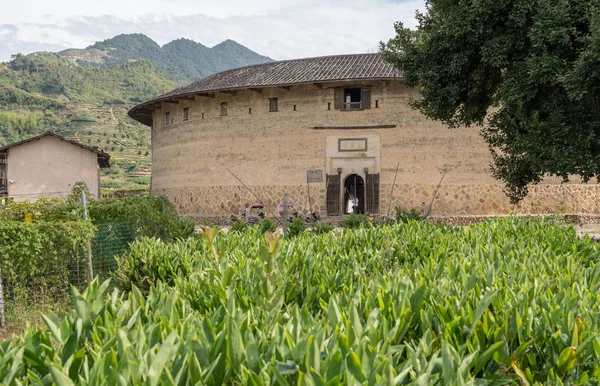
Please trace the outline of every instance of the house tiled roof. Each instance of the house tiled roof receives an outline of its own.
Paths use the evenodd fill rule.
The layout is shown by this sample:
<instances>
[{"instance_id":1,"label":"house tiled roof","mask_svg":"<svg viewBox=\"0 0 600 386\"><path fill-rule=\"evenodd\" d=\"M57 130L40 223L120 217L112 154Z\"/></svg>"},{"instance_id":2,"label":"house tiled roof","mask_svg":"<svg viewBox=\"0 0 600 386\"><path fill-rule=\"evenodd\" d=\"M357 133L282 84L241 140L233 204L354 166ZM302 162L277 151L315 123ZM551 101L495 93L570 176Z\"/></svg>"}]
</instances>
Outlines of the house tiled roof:
<instances>
[{"instance_id":1,"label":"house tiled roof","mask_svg":"<svg viewBox=\"0 0 600 386\"><path fill-rule=\"evenodd\" d=\"M110 167L110 155L102 151L97 148L84 145L74 140L68 139L53 132L49 131L43 133L36 136L32 137L1 147L0 148L0 152L5 151L13 147L17 146L40 139L47 136L51 136L66 142L73 144L90 151L97 153L98 157L98 163L101 168L105 168Z\"/></svg>"},{"instance_id":2,"label":"house tiled roof","mask_svg":"<svg viewBox=\"0 0 600 386\"><path fill-rule=\"evenodd\" d=\"M398 70L392 65L384 61L380 53L373 54L360 54L331 56L274 62L235 69L219 73L174 90L132 108L128 113L131 117L147 125L151 125L152 104L162 101L172 100L181 97L204 93L252 88L286 86L307 83L322 83L338 81L380 79L391 79L399 76Z\"/></svg>"}]
</instances>

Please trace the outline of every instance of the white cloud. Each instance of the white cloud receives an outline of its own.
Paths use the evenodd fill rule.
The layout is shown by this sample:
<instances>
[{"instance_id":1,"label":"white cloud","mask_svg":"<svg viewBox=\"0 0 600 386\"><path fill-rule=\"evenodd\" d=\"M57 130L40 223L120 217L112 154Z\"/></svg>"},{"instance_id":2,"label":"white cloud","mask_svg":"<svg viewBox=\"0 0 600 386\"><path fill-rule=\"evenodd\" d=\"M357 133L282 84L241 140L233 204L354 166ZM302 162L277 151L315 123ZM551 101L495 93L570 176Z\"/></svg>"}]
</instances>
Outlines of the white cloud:
<instances>
[{"instance_id":1,"label":"white cloud","mask_svg":"<svg viewBox=\"0 0 600 386\"><path fill-rule=\"evenodd\" d=\"M102 2L63 0L58 4L44 0L31 0L26 3L11 2L6 12L0 13L0 60L7 60L11 53L22 52L27 54L31 48L53 50L70 47L81 48L121 33L144 33L161 45L182 36L211 47L226 39L233 39L259 53L277 59L283 59L333 54L363 52L376 50L380 40L386 40L394 35L393 25L394 21L402 21L408 26L415 26L415 10L424 8L424 0L409 0L402 2L383 0L280 0L275 3L269 0L206 0L201 2L189 0L171 0L166 8L164 1L152 0L137 1L107 0ZM165 9L166 13L156 13Z\"/></svg>"}]
</instances>

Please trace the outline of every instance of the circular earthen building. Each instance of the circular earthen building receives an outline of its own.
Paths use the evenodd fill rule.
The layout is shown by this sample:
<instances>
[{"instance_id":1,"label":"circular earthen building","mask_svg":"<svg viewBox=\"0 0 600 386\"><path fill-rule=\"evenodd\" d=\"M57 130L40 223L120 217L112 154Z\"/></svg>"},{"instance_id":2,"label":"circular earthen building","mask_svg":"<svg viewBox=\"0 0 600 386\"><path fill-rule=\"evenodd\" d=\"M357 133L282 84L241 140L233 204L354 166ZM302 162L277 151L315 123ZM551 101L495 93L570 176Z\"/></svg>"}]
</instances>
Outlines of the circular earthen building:
<instances>
[{"instance_id":1,"label":"circular earthen building","mask_svg":"<svg viewBox=\"0 0 600 386\"><path fill-rule=\"evenodd\" d=\"M358 212L374 214L392 214L395 207L431 212L435 215L486 215L503 214L516 209L530 213L542 212L599 213L598 185L564 184L551 180L531 188L529 197L515 209L503 193L503 185L491 176L491 155L477 128L449 129L440 123L429 120L409 106L411 99L419 97L418 91L404 86L397 70L383 60L380 54L357 54L282 61L236 69L216 74L136 106L128 112L131 117L151 127L152 149L152 193L165 195L176 204L180 213L196 218L223 217L240 214L249 206L261 200L270 212L276 214L286 192L299 211L334 216L352 211L352 201Z\"/></svg>"}]
</instances>

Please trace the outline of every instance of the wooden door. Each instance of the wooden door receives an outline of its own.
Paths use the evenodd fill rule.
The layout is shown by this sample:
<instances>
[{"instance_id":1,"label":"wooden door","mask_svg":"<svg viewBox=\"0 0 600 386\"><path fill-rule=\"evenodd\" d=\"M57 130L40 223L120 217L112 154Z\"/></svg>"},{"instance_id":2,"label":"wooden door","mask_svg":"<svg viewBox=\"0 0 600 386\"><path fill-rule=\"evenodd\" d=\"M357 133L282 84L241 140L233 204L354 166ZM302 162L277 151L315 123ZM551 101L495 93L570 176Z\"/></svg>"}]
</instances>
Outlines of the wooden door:
<instances>
[{"instance_id":1,"label":"wooden door","mask_svg":"<svg viewBox=\"0 0 600 386\"><path fill-rule=\"evenodd\" d=\"M340 175L338 174L336 175L327 175L326 178L327 190L326 197L327 215L340 215Z\"/></svg>"},{"instance_id":2,"label":"wooden door","mask_svg":"<svg viewBox=\"0 0 600 386\"><path fill-rule=\"evenodd\" d=\"M379 174L367 174L366 177L367 212L369 214L379 214L379 208Z\"/></svg>"}]
</instances>

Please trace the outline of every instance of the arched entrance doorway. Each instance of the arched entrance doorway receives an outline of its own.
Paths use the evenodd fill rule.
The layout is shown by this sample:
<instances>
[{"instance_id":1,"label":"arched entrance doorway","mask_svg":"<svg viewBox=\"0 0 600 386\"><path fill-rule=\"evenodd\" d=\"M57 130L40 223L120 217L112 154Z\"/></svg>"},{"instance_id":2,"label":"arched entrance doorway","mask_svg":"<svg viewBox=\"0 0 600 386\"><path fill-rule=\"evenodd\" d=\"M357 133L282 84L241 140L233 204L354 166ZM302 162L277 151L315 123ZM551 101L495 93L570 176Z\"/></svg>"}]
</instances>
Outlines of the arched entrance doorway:
<instances>
[{"instance_id":1,"label":"arched entrance doorway","mask_svg":"<svg viewBox=\"0 0 600 386\"><path fill-rule=\"evenodd\" d=\"M344 214L352 213L352 204L349 202L354 198L358 198L358 206L355 212L363 214L365 213L365 184L364 180L360 175L356 174L350 174L345 178L343 188L344 186L343 195L344 199L343 202L343 206Z\"/></svg>"}]
</instances>

